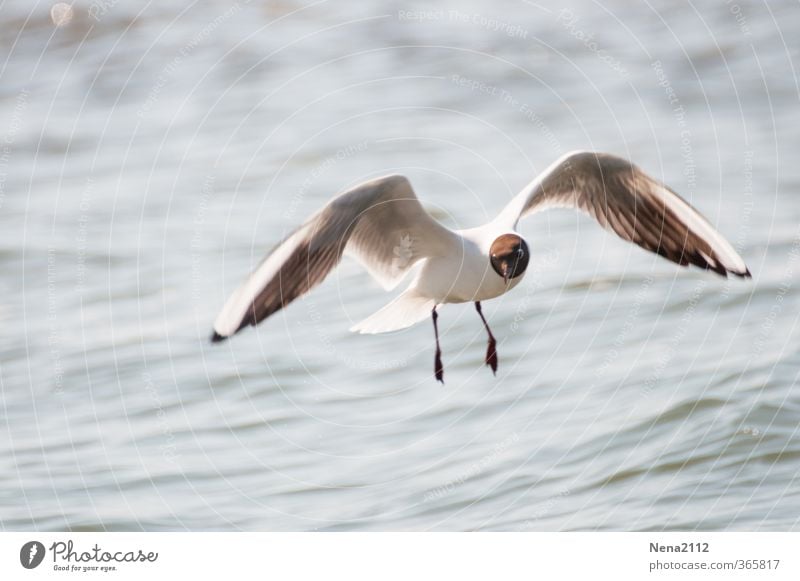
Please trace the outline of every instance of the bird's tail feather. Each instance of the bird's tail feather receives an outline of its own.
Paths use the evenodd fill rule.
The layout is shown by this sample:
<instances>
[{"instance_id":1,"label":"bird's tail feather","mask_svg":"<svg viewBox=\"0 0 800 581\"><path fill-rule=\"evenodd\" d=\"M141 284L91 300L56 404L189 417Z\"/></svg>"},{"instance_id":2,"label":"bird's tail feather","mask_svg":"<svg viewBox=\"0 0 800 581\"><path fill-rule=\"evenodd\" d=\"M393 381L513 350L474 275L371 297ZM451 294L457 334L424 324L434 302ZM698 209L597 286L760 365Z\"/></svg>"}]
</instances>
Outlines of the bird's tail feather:
<instances>
[{"instance_id":1,"label":"bird's tail feather","mask_svg":"<svg viewBox=\"0 0 800 581\"><path fill-rule=\"evenodd\" d=\"M351 331L366 334L383 333L406 328L431 315L432 310L435 305L435 300L420 295L413 289L408 289L388 304L350 329Z\"/></svg>"}]
</instances>

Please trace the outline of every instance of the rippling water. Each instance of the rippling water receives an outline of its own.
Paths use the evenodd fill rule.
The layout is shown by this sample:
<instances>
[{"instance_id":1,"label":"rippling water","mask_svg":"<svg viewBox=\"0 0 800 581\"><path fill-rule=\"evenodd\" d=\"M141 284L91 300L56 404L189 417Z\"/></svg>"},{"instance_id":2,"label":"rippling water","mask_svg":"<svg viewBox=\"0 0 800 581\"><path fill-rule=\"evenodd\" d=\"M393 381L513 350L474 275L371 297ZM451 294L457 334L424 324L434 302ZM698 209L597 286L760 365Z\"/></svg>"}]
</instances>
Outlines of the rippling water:
<instances>
[{"instance_id":1,"label":"rippling water","mask_svg":"<svg viewBox=\"0 0 800 581\"><path fill-rule=\"evenodd\" d=\"M154 2L76 1L70 10L19 0L0 7L0 261L0 383L0 528L7 530L310 530L530 530L795 529L800 515L799 363L800 183L797 74L799 10L794 2L636 3L451 2L435 12L421 2ZM500 369L496 379L482 364L486 337L471 305L441 309L446 386L432 380L432 330L428 323L376 338L349 334L348 326L389 301L366 274L349 261L305 300L219 347L207 343L211 323L226 296L272 245L337 191L388 171L407 174L432 213L453 228L480 224L556 157L577 147L625 154L685 195L731 240L753 271L753 281L729 280L675 266L608 235L588 219L565 211L539 216L522 225L536 258L517 290L484 306L499 341Z\"/></svg>"}]
</instances>

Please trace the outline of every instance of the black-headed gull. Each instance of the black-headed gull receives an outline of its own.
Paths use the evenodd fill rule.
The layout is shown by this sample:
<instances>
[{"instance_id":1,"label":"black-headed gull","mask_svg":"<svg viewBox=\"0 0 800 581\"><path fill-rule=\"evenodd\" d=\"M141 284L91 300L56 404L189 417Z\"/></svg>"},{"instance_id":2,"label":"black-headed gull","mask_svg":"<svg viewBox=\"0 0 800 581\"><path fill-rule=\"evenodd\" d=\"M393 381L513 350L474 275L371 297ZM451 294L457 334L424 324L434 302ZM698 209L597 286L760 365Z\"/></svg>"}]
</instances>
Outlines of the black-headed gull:
<instances>
[{"instance_id":1,"label":"black-headed gull","mask_svg":"<svg viewBox=\"0 0 800 581\"><path fill-rule=\"evenodd\" d=\"M248 326L258 324L320 283L336 266L344 253L352 256L388 290L393 289L416 263L423 263L407 289L387 305L351 329L360 333L380 333L406 328L431 315L436 339L435 378L443 382L436 309L440 304L473 302L489 336L485 363L496 373L497 365L496 341L481 311L481 302L507 293L523 279L530 257L529 245L515 230L520 219L550 207L580 208L622 238L684 266L692 264L725 276L751 277L743 260L725 239L685 200L626 160L606 153L574 152L561 157L512 199L494 220L477 228L453 231L440 224L424 210L406 177L393 175L372 180L339 195L273 249L246 281L232 294L217 317L211 339L218 343Z\"/></svg>"}]
</instances>

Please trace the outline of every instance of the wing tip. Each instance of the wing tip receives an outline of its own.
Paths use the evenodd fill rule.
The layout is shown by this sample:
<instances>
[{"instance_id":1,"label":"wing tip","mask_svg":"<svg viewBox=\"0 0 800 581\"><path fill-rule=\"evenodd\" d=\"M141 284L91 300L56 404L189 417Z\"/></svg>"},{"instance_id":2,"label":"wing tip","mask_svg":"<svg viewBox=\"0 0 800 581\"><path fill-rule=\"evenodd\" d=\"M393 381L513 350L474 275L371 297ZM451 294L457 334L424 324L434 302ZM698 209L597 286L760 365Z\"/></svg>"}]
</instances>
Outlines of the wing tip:
<instances>
[{"instance_id":1,"label":"wing tip","mask_svg":"<svg viewBox=\"0 0 800 581\"><path fill-rule=\"evenodd\" d=\"M209 337L209 341L213 344L222 342L228 339L228 336L224 336L220 334L215 330L213 330L211 336Z\"/></svg>"},{"instance_id":2,"label":"wing tip","mask_svg":"<svg viewBox=\"0 0 800 581\"><path fill-rule=\"evenodd\" d=\"M718 263L715 267L710 265L705 266L706 270L711 270L727 279L730 274L741 279L751 279L752 275L749 269L745 266L742 268L734 268L727 266Z\"/></svg>"},{"instance_id":3,"label":"wing tip","mask_svg":"<svg viewBox=\"0 0 800 581\"><path fill-rule=\"evenodd\" d=\"M730 274L741 279L751 279L752 275L749 269L745 266L742 268L726 266L718 262L716 265L712 265L708 264L703 267L707 270L710 270L723 277L728 278Z\"/></svg>"},{"instance_id":4,"label":"wing tip","mask_svg":"<svg viewBox=\"0 0 800 581\"><path fill-rule=\"evenodd\" d=\"M404 184L410 187L410 180L402 174L393 173L380 176L358 185L354 188L346 191L345 193L351 192L354 189L359 189L363 187L368 187L383 186L396 187Z\"/></svg>"},{"instance_id":5,"label":"wing tip","mask_svg":"<svg viewBox=\"0 0 800 581\"><path fill-rule=\"evenodd\" d=\"M736 260L734 264L730 264L729 260L722 262L718 257L716 260L717 264L724 272L724 276L728 276L729 274L742 279L748 279L752 278L752 274L741 257L737 255L735 255Z\"/></svg>"}]
</instances>

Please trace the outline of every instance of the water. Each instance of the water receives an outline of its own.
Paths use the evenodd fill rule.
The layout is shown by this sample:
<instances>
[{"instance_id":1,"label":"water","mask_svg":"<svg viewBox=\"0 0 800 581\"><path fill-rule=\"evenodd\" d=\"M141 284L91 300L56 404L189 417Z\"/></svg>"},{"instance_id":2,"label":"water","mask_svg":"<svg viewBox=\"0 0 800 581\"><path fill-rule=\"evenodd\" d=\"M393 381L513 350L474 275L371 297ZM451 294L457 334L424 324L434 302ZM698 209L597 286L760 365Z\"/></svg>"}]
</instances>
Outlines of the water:
<instances>
[{"instance_id":1,"label":"water","mask_svg":"<svg viewBox=\"0 0 800 581\"><path fill-rule=\"evenodd\" d=\"M75 2L70 22L56 28L47 3L17 0L1 7L0 131L4 149L0 164L0 382L0 527L5 530L533 530L796 529L800 515L798 418L800 203L797 60L800 13L793 2L603 3L453 2L439 12L420 14L424 3L296 2ZM500 345L497 379L482 364L486 336L470 304L441 309L446 386L434 382L432 332L429 323L381 337L348 334L348 327L390 300L354 263L346 262L306 300L220 346L207 343L212 321L227 295L275 242L338 191L365 179L394 171L408 175L431 212L452 228L482 223L551 161L574 147L606 150L629 157L690 199L733 242L754 274L752 281L726 280L675 265L623 243L571 211L538 216L522 226L535 255L526 279L513 293L483 305Z\"/></svg>"}]
</instances>

